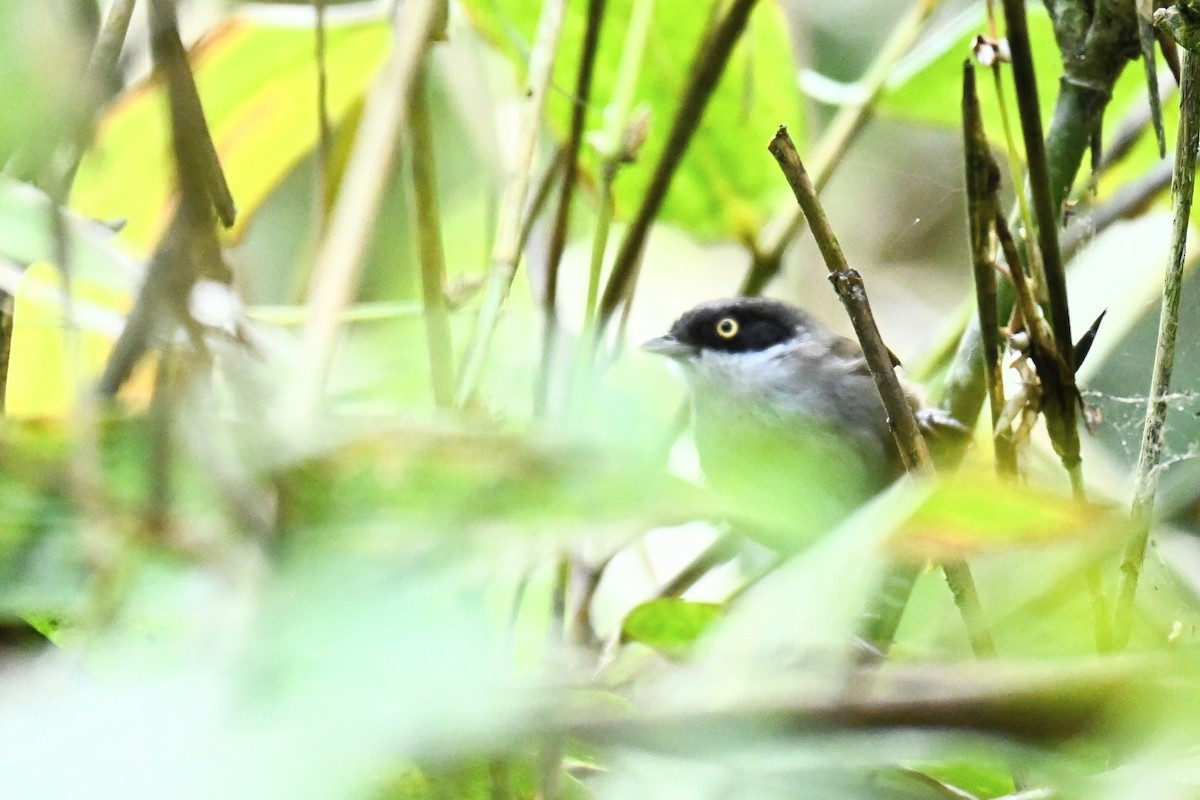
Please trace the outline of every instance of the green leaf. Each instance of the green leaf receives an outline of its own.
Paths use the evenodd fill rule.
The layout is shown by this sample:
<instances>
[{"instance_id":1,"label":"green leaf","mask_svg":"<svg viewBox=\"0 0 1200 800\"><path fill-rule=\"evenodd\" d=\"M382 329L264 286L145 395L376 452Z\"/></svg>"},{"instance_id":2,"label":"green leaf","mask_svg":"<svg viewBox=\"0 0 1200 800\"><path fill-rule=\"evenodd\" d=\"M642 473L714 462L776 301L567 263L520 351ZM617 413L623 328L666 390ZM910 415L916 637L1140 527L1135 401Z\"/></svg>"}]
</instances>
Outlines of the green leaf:
<instances>
[{"instance_id":1,"label":"green leaf","mask_svg":"<svg viewBox=\"0 0 1200 800\"><path fill-rule=\"evenodd\" d=\"M882 116L957 129L961 127L962 62L972 56L971 45L974 36L987 32L987 20L982 5L958 16L954 22L925 42L897 66L877 106L877 112ZM1028 11L1028 25L1031 47L1034 54L1039 98L1044 120L1053 106L1061 67L1050 18L1042 7L1030 5ZM986 130L994 143L1002 146L1004 140L1000 114L990 70L981 70L979 76L981 106ZM1021 138L1012 78L1008 66L1004 65L1002 70L1008 106L1017 140Z\"/></svg>"},{"instance_id":2,"label":"green leaf","mask_svg":"<svg viewBox=\"0 0 1200 800\"><path fill-rule=\"evenodd\" d=\"M723 606L719 604L686 601L678 598L661 598L642 603L629 612L622 625L622 640L641 642L670 657L680 657L688 653L695 642L723 612Z\"/></svg>"},{"instance_id":3,"label":"green leaf","mask_svg":"<svg viewBox=\"0 0 1200 800\"><path fill-rule=\"evenodd\" d=\"M986 33L988 27L983 6L977 5L923 43L897 66L876 108L880 116L959 130L961 126L961 101L963 61L972 57L971 45L975 36ZM1044 130L1048 125L1057 96L1062 64L1049 15L1041 4L1029 4L1028 9L1028 29L1035 65L1038 95ZM1007 146L991 69L981 69L978 74L979 95L985 130L993 146L1002 150ZM1114 88L1111 108L1121 110L1136 102L1146 103L1144 79L1141 69L1126 69ZM1023 158L1023 146L1010 65L1001 65L1002 81L1014 139ZM1106 136L1117 123L1112 113L1106 116ZM1083 169L1080 178L1086 181L1088 172Z\"/></svg>"},{"instance_id":4,"label":"green leaf","mask_svg":"<svg viewBox=\"0 0 1200 800\"><path fill-rule=\"evenodd\" d=\"M796 67L787 33L788 25L780 4L762 1L753 13L742 39L734 51L671 186L659 219L681 226L696 236L711 238L734 237L754 231L786 192L777 167L764 148L779 124L787 124L795 139L802 140L803 118L794 79ZM674 3L657 2L633 104L646 103L652 114L650 135L636 163L622 168L615 183L617 213L628 218L639 206L664 145L695 57L719 3L707 12L689 7L685 14ZM542 4L540 0L469 0L465 4L478 28L522 67ZM588 131L603 127L603 111L614 90L626 26L635 0L609 1L601 36L587 121ZM553 78L557 90L550 95L548 114L553 131L563 136L575 101L570 92L575 85L585 19L584 3L570 4Z\"/></svg>"}]
</instances>

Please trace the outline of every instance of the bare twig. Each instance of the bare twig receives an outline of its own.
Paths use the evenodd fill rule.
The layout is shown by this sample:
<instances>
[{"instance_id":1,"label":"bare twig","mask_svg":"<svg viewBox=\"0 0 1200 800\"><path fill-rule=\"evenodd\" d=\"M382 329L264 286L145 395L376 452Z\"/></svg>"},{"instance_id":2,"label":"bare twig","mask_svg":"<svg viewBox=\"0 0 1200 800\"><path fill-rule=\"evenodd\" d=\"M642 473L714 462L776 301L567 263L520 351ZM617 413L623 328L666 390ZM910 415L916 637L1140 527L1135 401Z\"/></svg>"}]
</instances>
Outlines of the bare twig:
<instances>
[{"instance_id":1,"label":"bare twig","mask_svg":"<svg viewBox=\"0 0 1200 800\"><path fill-rule=\"evenodd\" d=\"M931 469L930 457L915 417L895 373L891 353L883 342L871 312L860 275L849 266L817 196L816 191L785 127L781 126L771 141L768 148L777 161L806 217L830 274L830 278L850 318L889 417L889 421L905 466L910 471L919 472Z\"/></svg>"},{"instance_id":2,"label":"bare twig","mask_svg":"<svg viewBox=\"0 0 1200 800\"><path fill-rule=\"evenodd\" d=\"M155 69L165 80L168 95L175 171L180 191L179 204L149 263L146 278L123 331L114 346L96 388L101 397L114 397L150 344L153 337L173 322L191 333L194 346L204 348L188 307L191 290L197 280L205 278L227 281L232 278L222 258L216 233L214 211L226 224L233 224L234 205L220 168L179 35L172 0L152 0L149 6L151 46Z\"/></svg>"},{"instance_id":3,"label":"bare twig","mask_svg":"<svg viewBox=\"0 0 1200 800\"><path fill-rule=\"evenodd\" d=\"M151 45L155 68L166 80L172 117L172 136L176 157L184 160L184 175L179 176L181 182L195 175L203 187L220 222L227 228L235 224L236 208L220 163L176 23L174 0L149 0Z\"/></svg>"},{"instance_id":4,"label":"bare twig","mask_svg":"<svg viewBox=\"0 0 1200 800\"><path fill-rule=\"evenodd\" d=\"M493 335L514 278L521 255L520 236L536 146L542 121L542 113L561 34L566 0L546 0L543 6L533 49L531 53L516 157L502 201L485 293L460 373L455 402L458 407L465 407L474 397L487 361Z\"/></svg>"},{"instance_id":5,"label":"bare twig","mask_svg":"<svg viewBox=\"0 0 1200 800\"><path fill-rule=\"evenodd\" d=\"M739 542L735 536L722 533L714 540L659 589L656 596L660 598L680 597L706 575L714 569L728 562L738 554Z\"/></svg>"},{"instance_id":6,"label":"bare twig","mask_svg":"<svg viewBox=\"0 0 1200 800\"><path fill-rule=\"evenodd\" d=\"M1156 31L1151 20L1144 12L1152 10L1152 3L1138 4L1138 30L1142 61L1144 66L1147 89L1149 109L1160 157L1166 156L1166 141L1159 92L1159 82L1157 74L1156 58L1157 40Z\"/></svg>"},{"instance_id":7,"label":"bare twig","mask_svg":"<svg viewBox=\"0 0 1200 800\"><path fill-rule=\"evenodd\" d=\"M781 127L769 145L769 149L778 162L808 220L810 229L831 273L831 280L849 316L889 418L889 424L906 468L911 473L932 474L933 465L916 419L896 376L890 352L882 340L869 305L861 276L848 265L801 160L785 128ZM993 656L995 652L983 616L974 582L966 563L954 561L943 565L945 575L963 617L974 651L981 656ZM909 583L909 592L915 576L906 565L895 570L913 578ZM890 642L872 642L874 646L886 648Z\"/></svg>"},{"instance_id":8,"label":"bare twig","mask_svg":"<svg viewBox=\"0 0 1200 800\"><path fill-rule=\"evenodd\" d=\"M1189 51L1184 54L1181 106L1176 152L1176 167L1173 181L1174 213L1170 254L1165 276L1158 339L1137 469L1132 511L1137 530L1124 552L1114 621L1115 645L1122 649L1129 641L1138 580L1148 541L1150 525L1160 472L1158 468L1163 448L1167 402L1173 368L1180 308L1180 299L1187 237L1194 190L1196 153L1200 138L1200 55Z\"/></svg>"}]
</instances>

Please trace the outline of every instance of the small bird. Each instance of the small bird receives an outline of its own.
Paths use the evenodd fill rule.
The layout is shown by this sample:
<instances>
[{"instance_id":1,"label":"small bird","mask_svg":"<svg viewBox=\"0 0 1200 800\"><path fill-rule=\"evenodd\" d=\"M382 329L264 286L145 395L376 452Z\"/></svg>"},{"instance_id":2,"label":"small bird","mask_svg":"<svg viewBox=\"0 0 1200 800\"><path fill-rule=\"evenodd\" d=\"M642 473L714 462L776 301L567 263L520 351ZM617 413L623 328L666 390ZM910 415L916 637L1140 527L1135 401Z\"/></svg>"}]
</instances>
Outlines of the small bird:
<instances>
[{"instance_id":1,"label":"small bird","mask_svg":"<svg viewBox=\"0 0 1200 800\"><path fill-rule=\"evenodd\" d=\"M667 334L644 343L643 350L669 357L681 366L690 391L695 441L707 482L717 491L761 520L764 515L785 525L789 542L767 542L781 547L802 544L823 533L893 481L903 470L889 426L887 415L858 343L836 334L806 312L773 299L737 298L703 303L679 317ZM922 405L914 390L906 386L914 411Z\"/></svg>"}]
</instances>

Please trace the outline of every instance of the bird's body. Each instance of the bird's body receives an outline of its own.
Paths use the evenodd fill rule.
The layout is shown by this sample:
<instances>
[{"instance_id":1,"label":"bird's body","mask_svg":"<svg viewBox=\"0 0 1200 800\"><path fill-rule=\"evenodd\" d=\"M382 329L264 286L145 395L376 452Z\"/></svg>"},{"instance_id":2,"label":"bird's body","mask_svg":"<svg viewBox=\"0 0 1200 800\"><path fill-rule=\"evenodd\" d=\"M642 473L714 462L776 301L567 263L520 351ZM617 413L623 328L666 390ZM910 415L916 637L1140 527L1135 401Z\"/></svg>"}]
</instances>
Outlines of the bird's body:
<instances>
[{"instance_id":1,"label":"bird's body","mask_svg":"<svg viewBox=\"0 0 1200 800\"><path fill-rule=\"evenodd\" d=\"M837 335L802 310L776 301L756 297L706 302L681 316L667 335L646 343L645 349L669 356L681 365L690 390L696 443L705 477L713 488L760 516L777 516L803 539L827 530L888 484L902 471L885 411L858 345Z\"/></svg>"}]
</instances>

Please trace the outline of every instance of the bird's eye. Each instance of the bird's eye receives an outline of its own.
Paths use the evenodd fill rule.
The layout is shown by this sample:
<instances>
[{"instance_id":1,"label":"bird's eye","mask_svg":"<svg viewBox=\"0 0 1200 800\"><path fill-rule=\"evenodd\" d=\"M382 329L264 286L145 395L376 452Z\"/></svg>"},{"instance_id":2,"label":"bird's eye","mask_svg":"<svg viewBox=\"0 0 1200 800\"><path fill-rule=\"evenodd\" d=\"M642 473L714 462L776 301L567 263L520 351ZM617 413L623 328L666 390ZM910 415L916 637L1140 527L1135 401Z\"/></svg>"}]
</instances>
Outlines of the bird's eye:
<instances>
[{"instance_id":1,"label":"bird's eye","mask_svg":"<svg viewBox=\"0 0 1200 800\"><path fill-rule=\"evenodd\" d=\"M739 325L736 319L730 317L726 317L719 320L716 324L715 330L719 336L725 339L731 339L736 336L739 330Z\"/></svg>"}]
</instances>

